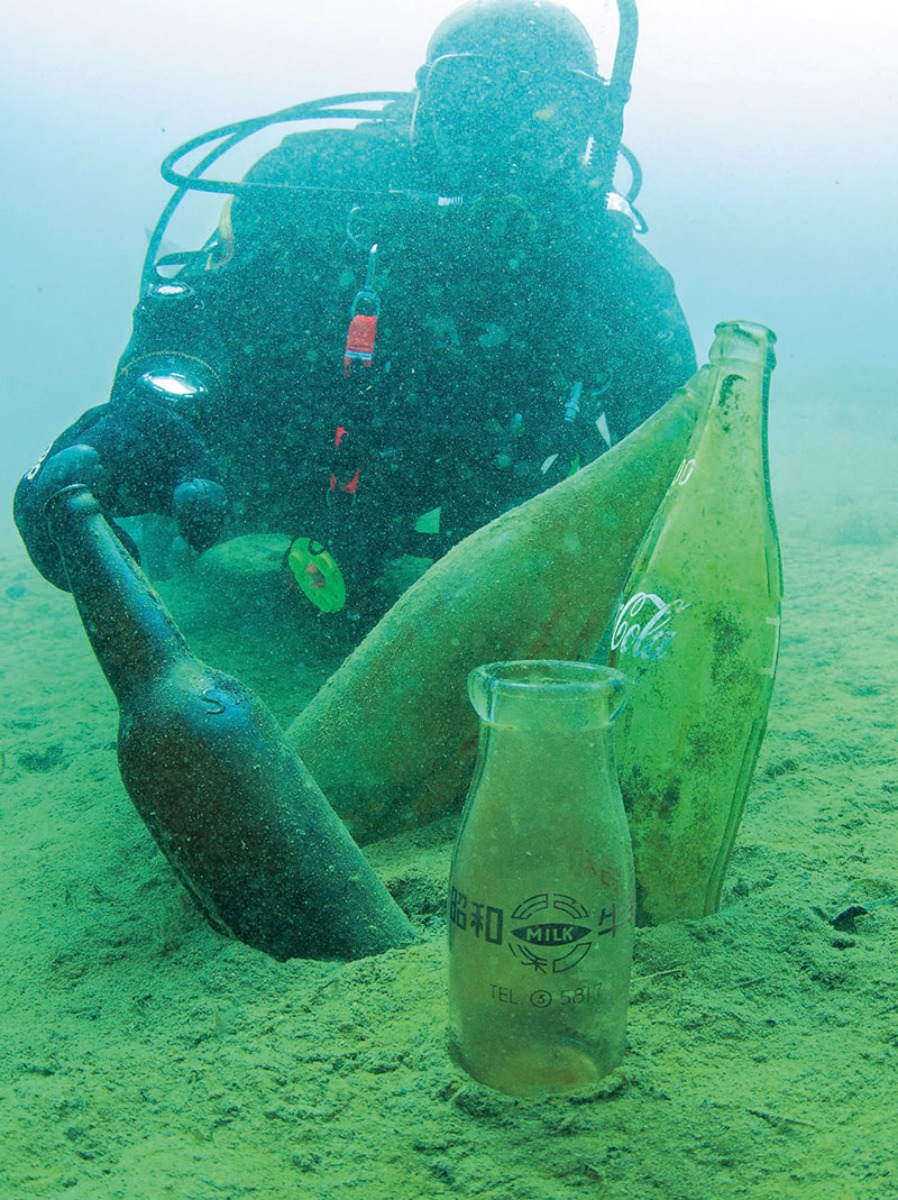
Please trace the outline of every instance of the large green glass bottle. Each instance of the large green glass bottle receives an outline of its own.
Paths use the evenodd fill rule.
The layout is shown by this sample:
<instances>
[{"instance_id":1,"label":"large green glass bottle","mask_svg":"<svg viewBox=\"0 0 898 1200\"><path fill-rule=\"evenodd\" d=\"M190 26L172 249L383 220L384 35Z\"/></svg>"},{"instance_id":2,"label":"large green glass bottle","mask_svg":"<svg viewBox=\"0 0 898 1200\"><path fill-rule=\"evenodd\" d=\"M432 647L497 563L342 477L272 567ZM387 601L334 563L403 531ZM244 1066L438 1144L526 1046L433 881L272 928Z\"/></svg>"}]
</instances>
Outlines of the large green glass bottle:
<instances>
[{"instance_id":1,"label":"large green glass bottle","mask_svg":"<svg viewBox=\"0 0 898 1200\"><path fill-rule=\"evenodd\" d=\"M505 513L458 544L409 589L294 721L287 736L360 844L436 819L461 807L477 744L477 722L466 698L465 678L481 662L538 658L573 660L591 658L614 609L640 542L681 461L707 400L702 376L697 376L646 422L606 454L546 492Z\"/></svg>"},{"instance_id":2,"label":"large green glass bottle","mask_svg":"<svg viewBox=\"0 0 898 1200\"><path fill-rule=\"evenodd\" d=\"M638 552L611 628L609 662L635 681L630 705L618 726L616 745L622 792L630 823L636 871L638 918L642 924L697 917L715 911L764 731L777 660L781 606L781 561L770 494L766 431L770 373L775 363L773 333L760 325L733 321L718 325L706 372L711 404Z\"/></svg>"},{"instance_id":3,"label":"large green glass bottle","mask_svg":"<svg viewBox=\"0 0 898 1200\"><path fill-rule=\"evenodd\" d=\"M623 1054L634 931L632 851L614 766L611 726L621 705L622 677L615 671L585 663L536 660L490 664L474 669L469 678L469 696L481 720L477 765L456 841L451 871L449 918L449 1047L456 1060L478 1081L509 1094L535 1096L590 1087L620 1063Z\"/></svg>"}]
</instances>

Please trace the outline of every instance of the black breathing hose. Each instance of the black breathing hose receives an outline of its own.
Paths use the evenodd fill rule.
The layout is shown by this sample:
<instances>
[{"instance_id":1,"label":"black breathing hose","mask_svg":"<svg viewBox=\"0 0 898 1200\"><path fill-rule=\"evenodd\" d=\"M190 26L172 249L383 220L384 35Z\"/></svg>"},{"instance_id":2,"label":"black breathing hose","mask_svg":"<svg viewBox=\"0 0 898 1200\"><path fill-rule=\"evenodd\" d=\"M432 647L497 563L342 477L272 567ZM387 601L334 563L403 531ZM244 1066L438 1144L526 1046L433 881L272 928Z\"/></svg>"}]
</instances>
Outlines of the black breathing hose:
<instances>
[{"instance_id":1,"label":"black breathing hose","mask_svg":"<svg viewBox=\"0 0 898 1200\"><path fill-rule=\"evenodd\" d=\"M264 116L235 121L194 137L177 147L162 161L160 172L164 179L176 188L163 210L149 241L141 276L141 295L157 280L156 271L157 256L168 225L175 211L188 191L234 195L237 191L257 190L282 190L299 188L339 194L346 189L242 181L207 179L202 176L211 166L243 140L273 125L298 121L331 119L370 120L376 118L379 110L363 107L346 107L375 103L383 105L407 98L408 92L367 92L345 94L302 103ZM189 154L211 144L212 148L185 174L175 166ZM352 189L352 194L359 195L358 189Z\"/></svg>"},{"instance_id":2,"label":"black breathing hose","mask_svg":"<svg viewBox=\"0 0 898 1200\"><path fill-rule=\"evenodd\" d=\"M638 38L638 14L635 0L617 0L619 15L619 31L610 86L612 103L618 103L622 109L630 97L632 68L634 62Z\"/></svg>"},{"instance_id":3,"label":"black breathing hose","mask_svg":"<svg viewBox=\"0 0 898 1200\"><path fill-rule=\"evenodd\" d=\"M236 121L190 139L173 150L161 164L160 173L175 189L160 216L149 241L141 275L141 296L157 281L157 256L170 220L188 190L233 195L239 192L286 190L317 192L327 194L378 195L382 192L304 184L210 179L202 177L211 166L243 140L276 124L313 120L376 120L391 103L409 99L412 93L385 91L350 93L301 103L268 115ZM610 180L619 154L623 154L632 171L632 181L626 199L634 201L641 185L642 174L635 156L622 145L623 111L630 95L632 70L638 38L638 14L635 0L618 0L619 30L605 113L603 137L603 168ZM188 155L210 144L211 149L186 173L178 169L179 162ZM170 256L169 263L184 261L179 256ZM380 108L360 107L380 103Z\"/></svg>"}]
</instances>

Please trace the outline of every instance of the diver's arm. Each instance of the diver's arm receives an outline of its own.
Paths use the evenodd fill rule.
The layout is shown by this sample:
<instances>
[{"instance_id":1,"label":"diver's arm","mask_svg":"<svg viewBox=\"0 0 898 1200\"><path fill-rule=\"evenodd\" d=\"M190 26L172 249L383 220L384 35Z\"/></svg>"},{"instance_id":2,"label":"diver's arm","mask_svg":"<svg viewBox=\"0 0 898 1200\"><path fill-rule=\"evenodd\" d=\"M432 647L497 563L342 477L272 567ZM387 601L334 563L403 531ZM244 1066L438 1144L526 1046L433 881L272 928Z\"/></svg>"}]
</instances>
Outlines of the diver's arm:
<instances>
[{"instance_id":1,"label":"diver's arm","mask_svg":"<svg viewBox=\"0 0 898 1200\"><path fill-rule=\"evenodd\" d=\"M109 519L152 513L173 516L185 541L199 551L217 541L224 522L225 500L220 471L202 432L205 425L215 424L212 411L221 406L226 385L227 358L223 344L195 287L177 280L160 282L143 297L135 310L132 335L116 371L109 402L89 410L55 440L45 455L20 481L14 501L14 518L33 562L48 580L64 590L68 584L57 547L49 535L42 509L51 491L71 482L89 485ZM117 533L136 557L136 546L118 527Z\"/></svg>"},{"instance_id":2,"label":"diver's arm","mask_svg":"<svg viewBox=\"0 0 898 1200\"><path fill-rule=\"evenodd\" d=\"M197 257L171 281L158 279L135 309L132 335L119 363L108 403L92 410L56 439L47 456L20 481L15 504L15 519L37 568L56 586L67 587L61 561L44 525L43 508L47 483L63 469L85 475L110 517L156 512L173 515L187 541L199 550L216 539L223 523L222 467L239 492L241 440L248 433L264 444L297 383L285 374L279 321L285 310L295 316L296 301L303 296L303 278L284 268L288 260L317 262L321 257L322 223L342 241L345 236L342 221L348 202L343 195L327 204L318 190L303 195L302 213L297 212L295 191L274 189L240 194L225 207L217 241L208 255ZM314 165L319 176L316 182L358 187L360 175L370 184L355 141L323 131L319 137L290 139L255 165L247 177L263 182L289 181ZM86 447L86 453L68 454L60 464L58 455L77 446Z\"/></svg>"},{"instance_id":3,"label":"diver's arm","mask_svg":"<svg viewBox=\"0 0 898 1200\"><path fill-rule=\"evenodd\" d=\"M201 426L208 423L209 410L220 407L227 393L230 354L209 311L210 304L214 304L218 277L209 272L183 271L177 278L170 280L158 279L141 298L133 314L132 334L117 367L111 393L111 403L126 400L142 387L188 421Z\"/></svg>"}]
</instances>

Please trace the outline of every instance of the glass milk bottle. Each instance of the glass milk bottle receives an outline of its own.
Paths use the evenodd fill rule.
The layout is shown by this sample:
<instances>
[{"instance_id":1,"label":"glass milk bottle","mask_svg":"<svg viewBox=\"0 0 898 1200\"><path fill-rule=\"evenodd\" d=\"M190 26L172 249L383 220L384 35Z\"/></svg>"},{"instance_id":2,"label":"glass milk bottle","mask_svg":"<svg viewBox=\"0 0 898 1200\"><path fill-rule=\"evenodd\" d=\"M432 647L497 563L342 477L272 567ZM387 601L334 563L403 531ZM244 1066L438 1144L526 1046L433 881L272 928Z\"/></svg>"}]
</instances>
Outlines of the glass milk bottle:
<instances>
[{"instance_id":1,"label":"glass milk bottle","mask_svg":"<svg viewBox=\"0 0 898 1200\"><path fill-rule=\"evenodd\" d=\"M634 885L630 839L614 767L611 726L622 704L623 676L614 670L586 663L537 660L488 664L470 673L468 691L481 722L477 764L456 842L451 869L449 916L449 1005L450 1053L479 1082L512 1095L535 1096L590 1087L617 1066L623 1055L634 930Z\"/></svg>"}]
</instances>

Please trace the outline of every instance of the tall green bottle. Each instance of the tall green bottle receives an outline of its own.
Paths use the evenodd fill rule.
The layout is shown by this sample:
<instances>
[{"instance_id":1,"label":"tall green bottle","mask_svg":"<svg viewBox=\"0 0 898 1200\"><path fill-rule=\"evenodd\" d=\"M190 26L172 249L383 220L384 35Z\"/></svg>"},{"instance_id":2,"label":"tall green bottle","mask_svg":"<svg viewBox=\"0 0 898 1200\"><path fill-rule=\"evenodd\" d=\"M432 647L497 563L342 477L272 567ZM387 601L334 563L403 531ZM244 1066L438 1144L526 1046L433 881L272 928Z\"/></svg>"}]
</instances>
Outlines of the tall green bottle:
<instances>
[{"instance_id":1,"label":"tall green bottle","mask_svg":"<svg viewBox=\"0 0 898 1200\"><path fill-rule=\"evenodd\" d=\"M701 917L716 910L764 731L777 661L782 594L781 562L770 493L767 451L767 417L770 374L775 364L773 332L757 324L735 322L718 324L706 371L711 404L636 556L611 627L609 663L634 680L630 704L617 726L616 751L623 797L630 823L637 884L637 916L642 924Z\"/></svg>"}]
</instances>

